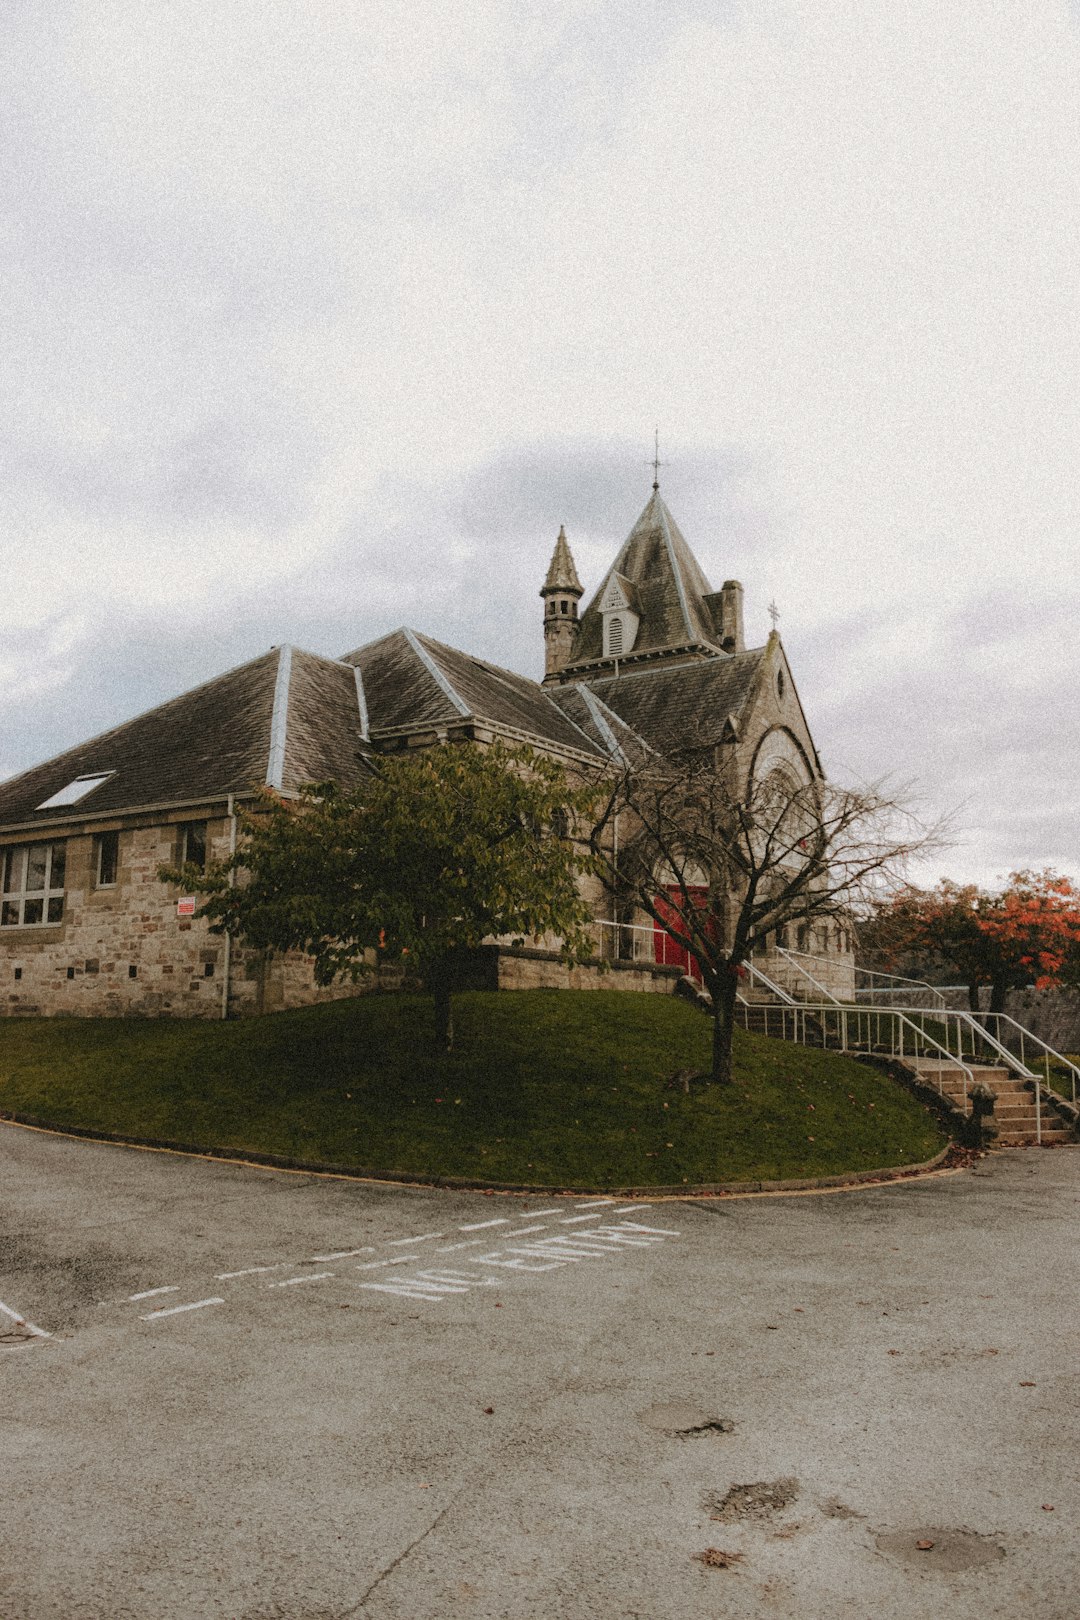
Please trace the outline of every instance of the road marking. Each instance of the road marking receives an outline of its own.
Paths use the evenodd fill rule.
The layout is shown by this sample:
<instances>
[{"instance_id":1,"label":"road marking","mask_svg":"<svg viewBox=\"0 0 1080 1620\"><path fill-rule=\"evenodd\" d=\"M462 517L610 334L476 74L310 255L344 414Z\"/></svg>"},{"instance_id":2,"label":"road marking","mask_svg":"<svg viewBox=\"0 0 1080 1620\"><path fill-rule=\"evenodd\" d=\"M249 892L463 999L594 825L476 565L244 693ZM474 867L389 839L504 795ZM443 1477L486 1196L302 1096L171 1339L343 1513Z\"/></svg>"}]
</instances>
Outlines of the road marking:
<instances>
[{"instance_id":1,"label":"road marking","mask_svg":"<svg viewBox=\"0 0 1080 1620\"><path fill-rule=\"evenodd\" d=\"M607 1199L592 1199L587 1203L579 1204L573 1207L579 1209L598 1208L605 1205L612 1205L617 1201L612 1198Z\"/></svg>"},{"instance_id":2,"label":"road marking","mask_svg":"<svg viewBox=\"0 0 1080 1620\"><path fill-rule=\"evenodd\" d=\"M436 1283L463 1284L467 1287L497 1287L501 1285L498 1278L478 1276L460 1271L437 1269L429 1269L416 1273L418 1281L430 1281Z\"/></svg>"},{"instance_id":3,"label":"road marking","mask_svg":"<svg viewBox=\"0 0 1080 1620\"><path fill-rule=\"evenodd\" d=\"M447 1294L463 1294L469 1292L471 1284L433 1282L410 1278L401 1278L393 1282L383 1283L365 1282L358 1285L362 1289L389 1293L400 1297L436 1300Z\"/></svg>"},{"instance_id":4,"label":"road marking","mask_svg":"<svg viewBox=\"0 0 1080 1620\"><path fill-rule=\"evenodd\" d=\"M443 1246L433 1252L440 1253L447 1253L482 1245L485 1240L477 1238L478 1239L470 1239Z\"/></svg>"},{"instance_id":5,"label":"road marking","mask_svg":"<svg viewBox=\"0 0 1080 1620\"><path fill-rule=\"evenodd\" d=\"M534 1258L531 1250L517 1250L510 1248L496 1251L478 1258L478 1264L490 1265L530 1273L545 1272L560 1268L567 1263L566 1257L545 1261Z\"/></svg>"},{"instance_id":6,"label":"road marking","mask_svg":"<svg viewBox=\"0 0 1080 1620\"><path fill-rule=\"evenodd\" d=\"M282 1269L289 1265L289 1262L282 1262L269 1265L252 1267L226 1273L215 1274L215 1280L230 1280L250 1275L263 1274L278 1269Z\"/></svg>"},{"instance_id":7,"label":"road marking","mask_svg":"<svg viewBox=\"0 0 1080 1620\"><path fill-rule=\"evenodd\" d=\"M212 1297L203 1300L157 1310L139 1318L145 1321L149 1321L210 1306L219 1305L226 1302L220 1297Z\"/></svg>"},{"instance_id":8,"label":"road marking","mask_svg":"<svg viewBox=\"0 0 1080 1620\"><path fill-rule=\"evenodd\" d=\"M320 1273L314 1274L310 1273L273 1282L266 1286L273 1288L277 1288L312 1282L334 1277L334 1273Z\"/></svg>"},{"instance_id":9,"label":"road marking","mask_svg":"<svg viewBox=\"0 0 1080 1620\"><path fill-rule=\"evenodd\" d=\"M512 1236L516 1237L549 1230L542 1222L541 1224L529 1227L517 1228Z\"/></svg>"},{"instance_id":10,"label":"road marking","mask_svg":"<svg viewBox=\"0 0 1080 1620\"><path fill-rule=\"evenodd\" d=\"M613 1215L621 1215L637 1213L649 1210L652 1206L648 1204L639 1204L634 1206L627 1206L609 1211Z\"/></svg>"},{"instance_id":11,"label":"road marking","mask_svg":"<svg viewBox=\"0 0 1080 1620\"><path fill-rule=\"evenodd\" d=\"M389 1266L413 1263L415 1257L410 1255L364 1263L354 1268L362 1271Z\"/></svg>"},{"instance_id":12,"label":"road marking","mask_svg":"<svg viewBox=\"0 0 1080 1620\"><path fill-rule=\"evenodd\" d=\"M52 1338L51 1334L30 1322L13 1309L0 1301L0 1311L33 1337L43 1338Z\"/></svg>"},{"instance_id":13,"label":"road marking","mask_svg":"<svg viewBox=\"0 0 1080 1620\"><path fill-rule=\"evenodd\" d=\"M518 1218L529 1219L538 1219L543 1217L556 1215L562 1213L559 1207L537 1211L522 1211Z\"/></svg>"},{"instance_id":14,"label":"road marking","mask_svg":"<svg viewBox=\"0 0 1080 1620\"><path fill-rule=\"evenodd\" d=\"M172 1292L179 1291L179 1285L168 1285L147 1290L128 1296L128 1302L134 1302Z\"/></svg>"},{"instance_id":15,"label":"road marking","mask_svg":"<svg viewBox=\"0 0 1080 1620\"><path fill-rule=\"evenodd\" d=\"M572 1217L563 1217L559 1224L576 1224L587 1221L595 1220L599 1220L604 1217L599 1214L593 1215L583 1215Z\"/></svg>"},{"instance_id":16,"label":"road marking","mask_svg":"<svg viewBox=\"0 0 1080 1620\"><path fill-rule=\"evenodd\" d=\"M483 1222L464 1225L459 1226L458 1230L464 1232L471 1232L506 1224L509 1224L508 1218L495 1218Z\"/></svg>"},{"instance_id":17,"label":"road marking","mask_svg":"<svg viewBox=\"0 0 1080 1620\"><path fill-rule=\"evenodd\" d=\"M442 1232L430 1232L425 1234L394 1240L389 1240L391 1246L399 1246L412 1243L418 1243L431 1239L440 1238L446 1235Z\"/></svg>"},{"instance_id":18,"label":"road marking","mask_svg":"<svg viewBox=\"0 0 1080 1620\"><path fill-rule=\"evenodd\" d=\"M357 1248L309 1257L311 1262L318 1263L350 1258L364 1252L374 1252L374 1246L366 1245Z\"/></svg>"},{"instance_id":19,"label":"road marking","mask_svg":"<svg viewBox=\"0 0 1080 1620\"><path fill-rule=\"evenodd\" d=\"M625 1221L620 1223L621 1228L625 1230L656 1234L662 1236L680 1236L681 1232L675 1229L655 1228L634 1222Z\"/></svg>"}]
</instances>

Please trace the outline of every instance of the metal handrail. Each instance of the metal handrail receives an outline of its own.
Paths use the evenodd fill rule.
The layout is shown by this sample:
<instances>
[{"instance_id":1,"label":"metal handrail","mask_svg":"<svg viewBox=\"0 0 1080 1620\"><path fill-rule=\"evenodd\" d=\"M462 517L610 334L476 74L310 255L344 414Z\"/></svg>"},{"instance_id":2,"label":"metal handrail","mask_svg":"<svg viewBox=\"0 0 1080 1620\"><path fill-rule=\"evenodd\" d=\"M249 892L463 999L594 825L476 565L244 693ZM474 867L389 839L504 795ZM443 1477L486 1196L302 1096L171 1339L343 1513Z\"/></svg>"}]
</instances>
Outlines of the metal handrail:
<instances>
[{"instance_id":1,"label":"metal handrail","mask_svg":"<svg viewBox=\"0 0 1080 1620\"><path fill-rule=\"evenodd\" d=\"M998 1023L999 1033L1001 1022L1011 1025L1018 1033L1020 1041L1020 1064L1026 1067L1025 1045L1029 1041L1040 1049L1045 1067L1044 1083L1048 1091L1054 1089L1050 1086L1049 1077L1051 1060L1063 1066L1071 1076L1071 1101L1075 1107L1077 1100L1077 1084L1080 1079L1080 1067L1009 1015L1002 1012L989 1012L979 1015L979 1020L994 1018Z\"/></svg>"},{"instance_id":2,"label":"metal handrail","mask_svg":"<svg viewBox=\"0 0 1080 1620\"><path fill-rule=\"evenodd\" d=\"M803 976L823 998L840 1006L839 999L823 985L805 968L795 960L795 954L808 955L811 953L794 952L784 947L776 946L776 953L792 966L796 972ZM811 955L810 960L818 960Z\"/></svg>"},{"instance_id":3,"label":"metal handrail","mask_svg":"<svg viewBox=\"0 0 1080 1620\"><path fill-rule=\"evenodd\" d=\"M841 1051L880 1049L887 1044L881 1040L883 1023L889 1032L888 1053L902 1062L923 1057L936 1058L940 1066L960 1070L963 1080L963 1104L966 1112L974 1076L970 1066L915 1023L907 1014L893 1009L862 1009L835 1002L816 1004L798 1002L777 1006L766 1003L749 1003L739 997L743 1023L748 1026L750 1012L763 1014L764 1034L769 1035L770 1014L779 1020L782 1038L807 1045L807 1015L812 1015L821 1021L822 1042L828 1039L828 1020L832 1019L839 1036ZM944 1097L945 1091L939 1071L937 1089ZM860 1038L861 1025L865 1025L866 1040ZM855 1023L855 1040L851 1039L851 1022ZM876 1022L877 1040L871 1020ZM787 1036L790 1018L792 1034Z\"/></svg>"},{"instance_id":4,"label":"metal handrail","mask_svg":"<svg viewBox=\"0 0 1080 1620\"><path fill-rule=\"evenodd\" d=\"M926 991L935 998L938 1005L944 1007L946 1003L941 991L927 982L899 975L856 967L855 973L870 979L885 979L898 986L913 986ZM887 988L879 992L872 985L868 987L856 987L854 996L884 994L889 995L902 993L902 989L891 990Z\"/></svg>"},{"instance_id":5,"label":"metal handrail","mask_svg":"<svg viewBox=\"0 0 1080 1620\"><path fill-rule=\"evenodd\" d=\"M742 964L742 968L751 979L759 983L772 994L776 996L783 1005L790 1006L800 1005L796 998L792 996L784 989L771 979L750 960L745 960ZM739 993L737 998L749 1006L756 1006L767 1005L767 1003L748 1003Z\"/></svg>"}]
</instances>

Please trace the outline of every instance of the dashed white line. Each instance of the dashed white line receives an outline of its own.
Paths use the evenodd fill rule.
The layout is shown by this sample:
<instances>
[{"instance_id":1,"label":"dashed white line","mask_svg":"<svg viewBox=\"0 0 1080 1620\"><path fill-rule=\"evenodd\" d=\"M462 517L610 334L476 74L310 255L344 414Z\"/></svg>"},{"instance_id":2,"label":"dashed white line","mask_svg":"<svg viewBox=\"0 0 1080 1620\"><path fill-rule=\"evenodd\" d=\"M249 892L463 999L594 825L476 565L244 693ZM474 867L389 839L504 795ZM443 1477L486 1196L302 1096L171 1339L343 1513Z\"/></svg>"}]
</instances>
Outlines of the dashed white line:
<instances>
[{"instance_id":1,"label":"dashed white line","mask_svg":"<svg viewBox=\"0 0 1080 1620\"><path fill-rule=\"evenodd\" d=\"M561 1213L560 1209L557 1207L544 1210L523 1212L522 1211L518 1218L527 1219L538 1219L542 1217L557 1215Z\"/></svg>"},{"instance_id":2,"label":"dashed white line","mask_svg":"<svg viewBox=\"0 0 1080 1620\"><path fill-rule=\"evenodd\" d=\"M398 1246L426 1241L430 1239L442 1238L445 1234L441 1232L430 1232L412 1237L402 1238L395 1240L389 1240L391 1246Z\"/></svg>"},{"instance_id":3,"label":"dashed white line","mask_svg":"<svg viewBox=\"0 0 1080 1620\"><path fill-rule=\"evenodd\" d=\"M542 1223L541 1224L527 1227L516 1228L514 1233L512 1234L514 1238L524 1235L546 1231L547 1227Z\"/></svg>"},{"instance_id":4,"label":"dashed white line","mask_svg":"<svg viewBox=\"0 0 1080 1620\"><path fill-rule=\"evenodd\" d=\"M610 1213L614 1215L621 1215L641 1212L649 1210L652 1206L648 1204L639 1204L634 1206L627 1206L617 1209L610 1210Z\"/></svg>"},{"instance_id":5,"label":"dashed white line","mask_svg":"<svg viewBox=\"0 0 1080 1620\"><path fill-rule=\"evenodd\" d=\"M212 1297L199 1301L170 1307L154 1311L140 1318L144 1321L149 1321L210 1306L222 1304L226 1301L219 1297Z\"/></svg>"},{"instance_id":6,"label":"dashed white line","mask_svg":"<svg viewBox=\"0 0 1080 1620\"><path fill-rule=\"evenodd\" d=\"M49 1338L53 1336L30 1322L13 1309L0 1301L0 1311L33 1337L44 1338Z\"/></svg>"},{"instance_id":7,"label":"dashed white line","mask_svg":"<svg viewBox=\"0 0 1080 1620\"><path fill-rule=\"evenodd\" d=\"M510 1223L507 1218L495 1218L483 1222L464 1225L459 1226L458 1231L467 1232L477 1231Z\"/></svg>"},{"instance_id":8,"label":"dashed white line","mask_svg":"<svg viewBox=\"0 0 1080 1620\"><path fill-rule=\"evenodd\" d=\"M485 1240L477 1238L457 1242L452 1244L442 1246L435 1251L435 1253L447 1253L482 1245Z\"/></svg>"},{"instance_id":9,"label":"dashed white line","mask_svg":"<svg viewBox=\"0 0 1080 1620\"><path fill-rule=\"evenodd\" d=\"M270 1265L252 1267L226 1273L215 1274L215 1280L229 1280L250 1275L263 1274L278 1269L283 1269L288 1266L290 1262L283 1262Z\"/></svg>"},{"instance_id":10,"label":"dashed white line","mask_svg":"<svg viewBox=\"0 0 1080 1620\"><path fill-rule=\"evenodd\" d=\"M599 1213L595 1215L583 1215L572 1217L563 1217L559 1224L577 1224L586 1221L603 1219L602 1215Z\"/></svg>"},{"instance_id":11,"label":"dashed white line","mask_svg":"<svg viewBox=\"0 0 1080 1620\"><path fill-rule=\"evenodd\" d=\"M366 1245L345 1251L339 1251L310 1257L312 1262L321 1263L353 1257L364 1252L374 1252L374 1246Z\"/></svg>"},{"instance_id":12,"label":"dashed white line","mask_svg":"<svg viewBox=\"0 0 1080 1620\"><path fill-rule=\"evenodd\" d=\"M615 1204L616 1199L592 1199L588 1202L574 1206L576 1209L599 1208L603 1206Z\"/></svg>"},{"instance_id":13,"label":"dashed white line","mask_svg":"<svg viewBox=\"0 0 1080 1620\"><path fill-rule=\"evenodd\" d=\"M412 1263L415 1257L411 1255L369 1262L358 1265L355 1269L362 1271L384 1267Z\"/></svg>"},{"instance_id":14,"label":"dashed white line","mask_svg":"<svg viewBox=\"0 0 1080 1620\"><path fill-rule=\"evenodd\" d=\"M333 1273L309 1273L273 1282L266 1286L273 1288L278 1288L313 1282L333 1277Z\"/></svg>"},{"instance_id":15,"label":"dashed white line","mask_svg":"<svg viewBox=\"0 0 1080 1620\"><path fill-rule=\"evenodd\" d=\"M169 1293L179 1291L179 1285L169 1285L151 1289L128 1296L128 1302L134 1302Z\"/></svg>"}]
</instances>

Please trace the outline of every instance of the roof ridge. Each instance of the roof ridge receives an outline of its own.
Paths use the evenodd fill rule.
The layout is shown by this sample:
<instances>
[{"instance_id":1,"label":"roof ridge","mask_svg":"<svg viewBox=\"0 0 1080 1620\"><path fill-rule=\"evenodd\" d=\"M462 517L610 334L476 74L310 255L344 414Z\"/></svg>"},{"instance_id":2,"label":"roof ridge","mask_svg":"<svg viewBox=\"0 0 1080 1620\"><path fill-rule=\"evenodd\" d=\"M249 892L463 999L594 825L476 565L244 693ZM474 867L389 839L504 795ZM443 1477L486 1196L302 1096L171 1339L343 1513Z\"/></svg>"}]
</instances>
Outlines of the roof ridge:
<instances>
[{"instance_id":1,"label":"roof ridge","mask_svg":"<svg viewBox=\"0 0 1080 1620\"><path fill-rule=\"evenodd\" d=\"M274 692L270 729L270 742L265 785L280 791L283 786L288 717L289 693L294 647L290 644L282 644L279 649L279 657Z\"/></svg>"},{"instance_id":2,"label":"roof ridge","mask_svg":"<svg viewBox=\"0 0 1080 1620\"><path fill-rule=\"evenodd\" d=\"M434 657L421 642L420 635L407 627L403 627L403 632L409 645L435 680L437 684L462 717L471 718L471 710L457 691L445 673L439 666Z\"/></svg>"},{"instance_id":3,"label":"roof ridge","mask_svg":"<svg viewBox=\"0 0 1080 1620\"><path fill-rule=\"evenodd\" d=\"M583 691L588 694L589 699L601 709L624 730L644 749L650 753L657 752L635 729L625 718L621 716L613 709L583 681L578 683ZM620 745L620 752L623 752Z\"/></svg>"},{"instance_id":4,"label":"roof ridge","mask_svg":"<svg viewBox=\"0 0 1080 1620\"><path fill-rule=\"evenodd\" d=\"M674 577L684 624L690 640L698 639L699 634L691 623L680 559L677 555L669 521L669 514L666 505L657 492L653 497L659 512L659 524Z\"/></svg>"}]
</instances>

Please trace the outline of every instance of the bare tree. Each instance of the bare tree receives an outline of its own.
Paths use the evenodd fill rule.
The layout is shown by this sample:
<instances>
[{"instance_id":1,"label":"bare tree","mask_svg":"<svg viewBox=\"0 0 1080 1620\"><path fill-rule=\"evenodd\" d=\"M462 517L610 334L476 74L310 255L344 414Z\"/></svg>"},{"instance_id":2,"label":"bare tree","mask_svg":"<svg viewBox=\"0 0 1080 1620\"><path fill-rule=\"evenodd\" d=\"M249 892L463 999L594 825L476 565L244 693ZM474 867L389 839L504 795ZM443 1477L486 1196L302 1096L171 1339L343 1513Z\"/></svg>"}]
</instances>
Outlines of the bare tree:
<instances>
[{"instance_id":1,"label":"bare tree","mask_svg":"<svg viewBox=\"0 0 1080 1620\"><path fill-rule=\"evenodd\" d=\"M639 907L679 946L696 958L713 1007L712 1079L730 1082L736 999L744 964L766 937L790 923L827 917L848 920L859 907L902 881L907 859L941 844L943 825L924 826L906 799L879 784L860 791L836 787L817 778L805 782L784 767L737 786L734 767L719 748L710 747L628 768L609 787L590 841L606 886L619 905Z\"/></svg>"}]
</instances>

